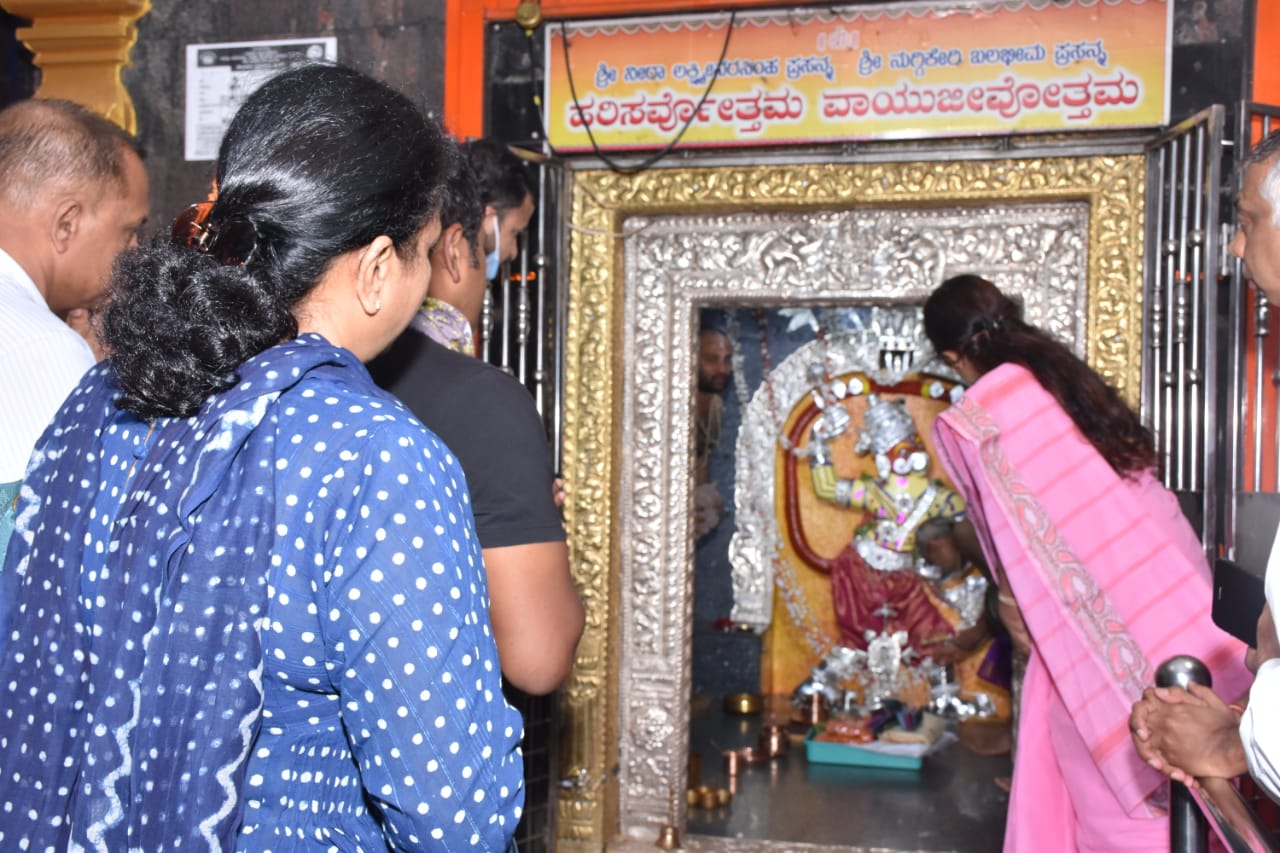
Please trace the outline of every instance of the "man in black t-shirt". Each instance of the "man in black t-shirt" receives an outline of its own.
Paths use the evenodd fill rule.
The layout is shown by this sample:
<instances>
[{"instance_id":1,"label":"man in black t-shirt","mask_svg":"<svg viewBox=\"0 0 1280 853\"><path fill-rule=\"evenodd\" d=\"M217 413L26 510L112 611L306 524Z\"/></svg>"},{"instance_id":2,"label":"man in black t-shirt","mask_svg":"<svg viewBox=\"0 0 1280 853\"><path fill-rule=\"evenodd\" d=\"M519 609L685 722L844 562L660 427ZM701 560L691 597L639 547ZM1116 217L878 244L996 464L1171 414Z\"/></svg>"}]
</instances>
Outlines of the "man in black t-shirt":
<instances>
[{"instance_id":1,"label":"man in black t-shirt","mask_svg":"<svg viewBox=\"0 0 1280 853\"><path fill-rule=\"evenodd\" d=\"M368 367L376 382L402 400L457 456L467 480L490 591L490 614L503 675L509 683L532 695L550 693L568 676L584 623L584 612L571 578L564 529L553 496L553 473L544 429L530 394L517 380L485 362L446 348L429 337L431 326L411 326ZM452 169L442 214L442 233L430 255L432 282L428 293L461 293L469 303L474 290L486 288L480 224L485 210L470 169ZM448 279L448 288L437 288L438 279Z\"/></svg>"},{"instance_id":2,"label":"man in black t-shirt","mask_svg":"<svg viewBox=\"0 0 1280 853\"><path fill-rule=\"evenodd\" d=\"M466 476L481 547L489 549L539 542L565 542L565 535L560 514L552 498L553 477L543 425L528 391L517 380L489 364L447 349L424 335L416 333L404 334L370 366L377 369L375 379L399 398L457 455ZM384 362L396 368L383 370Z\"/></svg>"}]
</instances>

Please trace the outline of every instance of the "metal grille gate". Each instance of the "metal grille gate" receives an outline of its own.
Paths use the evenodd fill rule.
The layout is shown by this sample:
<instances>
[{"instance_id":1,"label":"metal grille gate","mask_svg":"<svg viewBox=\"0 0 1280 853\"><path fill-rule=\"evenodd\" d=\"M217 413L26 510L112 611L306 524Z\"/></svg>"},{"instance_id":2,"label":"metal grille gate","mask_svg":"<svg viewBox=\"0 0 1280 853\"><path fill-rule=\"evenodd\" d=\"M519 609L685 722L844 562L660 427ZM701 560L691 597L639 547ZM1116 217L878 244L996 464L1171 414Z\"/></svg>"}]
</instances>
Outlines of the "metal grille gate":
<instances>
[{"instance_id":1,"label":"metal grille gate","mask_svg":"<svg viewBox=\"0 0 1280 853\"><path fill-rule=\"evenodd\" d=\"M547 432L554 468L560 470L562 423L562 335L566 293L558 284L562 279L563 237L561 225L566 175L561 164L522 151L527 158L538 160L535 185L536 217L522 239L517 259L503 266L496 280L489 285L481 321L481 356L521 381L533 396ZM524 716L525 736L523 743L526 789L525 809L515 837L521 853L545 853L555 848L558 789L558 705L557 696L531 696L507 685L506 697Z\"/></svg>"},{"instance_id":2,"label":"metal grille gate","mask_svg":"<svg viewBox=\"0 0 1280 853\"><path fill-rule=\"evenodd\" d=\"M529 158L538 160L535 194L535 220L521 240L518 258L503 267L487 292L481 320L481 350L486 360L519 379L530 391L546 426L557 467L560 453L562 384L561 337L565 305L563 289L557 286L561 265L563 237L560 226L566 177L562 164L539 155L525 154Z\"/></svg>"},{"instance_id":3,"label":"metal grille gate","mask_svg":"<svg viewBox=\"0 0 1280 853\"><path fill-rule=\"evenodd\" d=\"M1147 221L1144 299L1142 417L1156 435L1165 485L1176 493L1200 534L1210 558L1223 553L1260 572L1265 563L1280 514L1280 425L1276 415L1280 391L1280 317L1257 289L1246 286L1240 263L1228 254L1239 167L1255 130L1264 136L1280 126L1280 108L1246 102L1230 138L1225 129L1225 107L1215 105L1162 134L1148 145Z\"/></svg>"},{"instance_id":4,"label":"metal grille gate","mask_svg":"<svg viewBox=\"0 0 1280 853\"><path fill-rule=\"evenodd\" d=\"M1224 160L1229 153L1224 140L1224 107L1213 106L1163 133L1147 146L1147 191L1141 415L1155 435L1164 484L1175 492L1209 552L1220 540L1222 508L1218 486L1221 480L1219 413L1221 404L1220 333L1225 242L1221 215Z\"/></svg>"}]
</instances>

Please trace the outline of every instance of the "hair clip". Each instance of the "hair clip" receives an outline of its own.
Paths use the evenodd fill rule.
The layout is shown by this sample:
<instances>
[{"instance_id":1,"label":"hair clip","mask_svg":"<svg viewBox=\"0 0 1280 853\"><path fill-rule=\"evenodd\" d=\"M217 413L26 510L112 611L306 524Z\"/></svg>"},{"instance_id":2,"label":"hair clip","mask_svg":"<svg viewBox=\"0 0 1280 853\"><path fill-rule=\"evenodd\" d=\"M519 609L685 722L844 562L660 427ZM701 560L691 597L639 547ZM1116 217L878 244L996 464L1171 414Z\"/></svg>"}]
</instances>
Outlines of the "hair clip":
<instances>
[{"instance_id":1,"label":"hair clip","mask_svg":"<svg viewBox=\"0 0 1280 853\"><path fill-rule=\"evenodd\" d=\"M233 217L220 225L207 222L215 202L206 201L191 205L176 216L171 225L171 240L175 245L190 248L213 257L221 264L229 266L242 266L250 259L257 247L257 231L251 222L242 217Z\"/></svg>"},{"instance_id":2,"label":"hair clip","mask_svg":"<svg viewBox=\"0 0 1280 853\"><path fill-rule=\"evenodd\" d=\"M1001 332L1004 328L1004 323L1001 317L996 317L984 316L977 319L973 324L973 330L970 336L970 340L977 339L982 336L987 336Z\"/></svg>"}]
</instances>

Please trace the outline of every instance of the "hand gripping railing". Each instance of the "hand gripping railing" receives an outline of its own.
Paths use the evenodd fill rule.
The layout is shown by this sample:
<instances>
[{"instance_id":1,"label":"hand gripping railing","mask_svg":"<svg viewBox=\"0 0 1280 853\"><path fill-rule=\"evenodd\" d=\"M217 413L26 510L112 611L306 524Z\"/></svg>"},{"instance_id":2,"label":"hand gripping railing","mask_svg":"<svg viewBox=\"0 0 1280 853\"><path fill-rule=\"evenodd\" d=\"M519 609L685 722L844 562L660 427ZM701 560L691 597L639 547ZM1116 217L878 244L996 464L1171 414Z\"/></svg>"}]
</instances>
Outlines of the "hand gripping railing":
<instances>
[{"instance_id":1,"label":"hand gripping railing","mask_svg":"<svg viewBox=\"0 0 1280 853\"><path fill-rule=\"evenodd\" d=\"M1170 781L1170 848L1173 853L1205 853L1208 849L1208 831L1211 826L1226 848L1233 853L1275 853L1280 850L1280 843L1259 819L1232 782L1226 779L1197 779L1198 786L1195 790L1175 781ZM1176 656L1162 663L1156 671L1156 684L1163 687L1178 686L1187 689L1191 682L1211 687L1211 674L1203 663L1192 656Z\"/></svg>"}]
</instances>

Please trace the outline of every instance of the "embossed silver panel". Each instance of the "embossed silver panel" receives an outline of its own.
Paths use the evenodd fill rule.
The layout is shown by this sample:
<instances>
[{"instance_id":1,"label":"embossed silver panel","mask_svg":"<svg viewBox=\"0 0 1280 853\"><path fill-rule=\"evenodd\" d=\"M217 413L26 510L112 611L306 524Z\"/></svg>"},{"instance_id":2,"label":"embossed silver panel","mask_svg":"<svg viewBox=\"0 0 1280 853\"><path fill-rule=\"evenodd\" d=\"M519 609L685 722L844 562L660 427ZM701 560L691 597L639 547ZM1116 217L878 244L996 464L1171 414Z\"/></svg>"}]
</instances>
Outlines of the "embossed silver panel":
<instances>
[{"instance_id":1,"label":"embossed silver panel","mask_svg":"<svg viewBox=\"0 0 1280 853\"><path fill-rule=\"evenodd\" d=\"M925 208L861 207L851 210L628 218L626 222L622 357L626 368L621 403L620 492L617 539L621 553L618 806L624 839L652 844L654 828L683 813L683 791L672 789L684 775L672 766L673 757L687 754L691 622L693 345L700 308L710 306L882 305L914 312L933 287L951 275L973 271L1024 297L1027 319L1085 351L1089 230L1088 202L1061 202ZM739 483L748 478L757 488L737 488L739 529L733 553L737 617L763 628L771 612L772 564L778 546L773 514L773 453L780 423L770 407L753 402L746 413L738 447ZM807 387L803 348L774 371L782 413ZM689 838L688 849L722 849L720 842Z\"/></svg>"}]
</instances>

